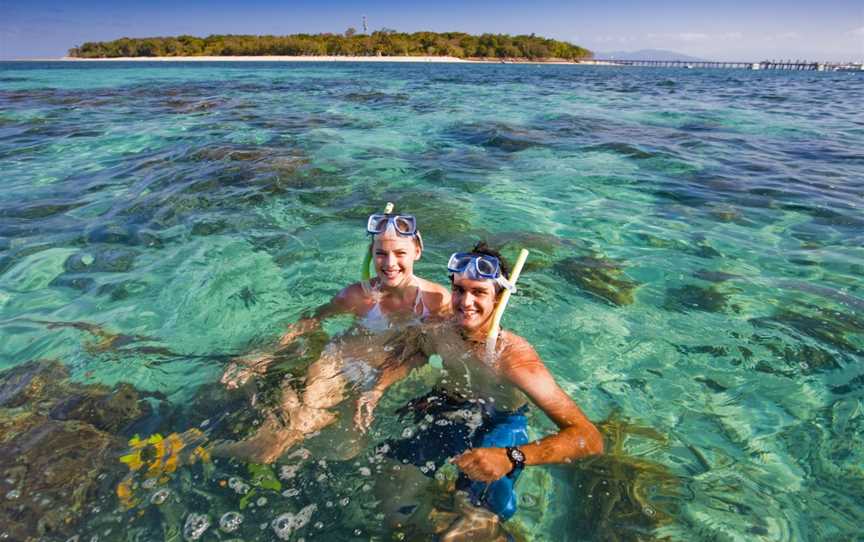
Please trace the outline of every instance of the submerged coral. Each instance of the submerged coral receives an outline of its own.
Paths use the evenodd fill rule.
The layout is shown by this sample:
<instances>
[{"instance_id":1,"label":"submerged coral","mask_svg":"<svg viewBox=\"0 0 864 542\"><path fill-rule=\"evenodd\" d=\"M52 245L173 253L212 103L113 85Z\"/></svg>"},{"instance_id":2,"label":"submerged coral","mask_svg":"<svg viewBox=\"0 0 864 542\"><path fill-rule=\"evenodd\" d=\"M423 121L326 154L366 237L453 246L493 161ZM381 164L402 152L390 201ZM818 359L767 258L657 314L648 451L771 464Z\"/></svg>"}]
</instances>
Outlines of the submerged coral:
<instances>
[{"instance_id":1,"label":"submerged coral","mask_svg":"<svg viewBox=\"0 0 864 542\"><path fill-rule=\"evenodd\" d=\"M716 313L725 311L728 305L729 299L729 295L713 285L707 288L693 284L687 284L677 288L670 288L667 292L664 308L668 310L680 312L688 312L692 310L697 310Z\"/></svg>"},{"instance_id":2,"label":"submerged coral","mask_svg":"<svg viewBox=\"0 0 864 542\"><path fill-rule=\"evenodd\" d=\"M623 267L619 262L606 258L593 256L569 257L554 264L555 271L567 280L576 284L584 290L603 299L612 304L619 306L629 305L634 302L634 294L639 285L624 274Z\"/></svg>"},{"instance_id":3,"label":"submerged coral","mask_svg":"<svg viewBox=\"0 0 864 542\"><path fill-rule=\"evenodd\" d=\"M69 536L103 486L118 476L120 472L114 458L124 440L118 433L152 414L152 408L131 385L121 384L114 388L70 382L68 370L58 361L34 361L0 372L0 489L7 499L0 501L0 522L7 536L14 540L33 540L50 536Z\"/></svg>"},{"instance_id":4,"label":"submerged coral","mask_svg":"<svg viewBox=\"0 0 864 542\"><path fill-rule=\"evenodd\" d=\"M589 458L578 463L572 471L572 481L579 497L579 504L569 517L569 532L582 533L592 540L613 541L642 541L655 539L654 532L660 526L670 522L675 511L674 499L679 492L681 481L668 467L644 458L628 455L623 447L628 436L646 438L665 446L667 438L653 429L630 424L622 420L613 417L598 425L607 440L607 449L605 454Z\"/></svg>"}]
</instances>

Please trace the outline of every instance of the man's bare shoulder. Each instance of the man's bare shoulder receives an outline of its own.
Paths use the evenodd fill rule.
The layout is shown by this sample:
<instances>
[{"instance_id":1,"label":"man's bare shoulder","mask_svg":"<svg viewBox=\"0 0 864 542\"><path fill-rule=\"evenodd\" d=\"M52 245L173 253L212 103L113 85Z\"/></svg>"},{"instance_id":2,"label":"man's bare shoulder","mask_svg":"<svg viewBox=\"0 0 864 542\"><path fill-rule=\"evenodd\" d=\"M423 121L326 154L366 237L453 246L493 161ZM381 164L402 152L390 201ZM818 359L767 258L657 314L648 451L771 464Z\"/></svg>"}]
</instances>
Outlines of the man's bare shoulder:
<instances>
[{"instance_id":1,"label":"man's bare shoulder","mask_svg":"<svg viewBox=\"0 0 864 542\"><path fill-rule=\"evenodd\" d=\"M533 347L527 340L520 336L508 331L503 331L501 335L501 339L503 343L503 347L500 354L500 360L505 371L541 369L545 369L543 362Z\"/></svg>"}]
</instances>

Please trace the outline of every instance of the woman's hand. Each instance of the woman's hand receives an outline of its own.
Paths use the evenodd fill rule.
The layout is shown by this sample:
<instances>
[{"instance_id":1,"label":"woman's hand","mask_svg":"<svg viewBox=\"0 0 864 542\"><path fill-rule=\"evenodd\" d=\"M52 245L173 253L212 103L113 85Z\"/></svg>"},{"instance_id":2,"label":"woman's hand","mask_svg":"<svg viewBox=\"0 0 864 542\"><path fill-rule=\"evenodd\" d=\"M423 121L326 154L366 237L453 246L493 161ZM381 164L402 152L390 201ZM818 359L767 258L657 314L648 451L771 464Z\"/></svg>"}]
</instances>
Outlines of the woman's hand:
<instances>
[{"instance_id":1,"label":"woman's hand","mask_svg":"<svg viewBox=\"0 0 864 542\"><path fill-rule=\"evenodd\" d=\"M371 426L374 420L374 411L383 394L382 390L374 389L363 393L357 401L354 419L355 425L361 433L365 433Z\"/></svg>"},{"instance_id":2,"label":"woman's hand","mask_svg":"<svg viewBox=\"0 0 864 542\"><path fill-rule=\"evenodd\" d=\"M220 381L227 389L236 389L247 383L252 377L264 374L268 366L273 360L273 356L269 354L264 354L238 358L231 362L223 373Z\"/></svg>"},{"instance_id":3,"label":"woman's hand","mask_svg":"<svg viewBox=\"0 0 864 542\"><path fill-rule=\"evenodd\" d=\"M315 330L320 327L320 321L315 318L302 318L296 322L287 326L285 333L281 336L278 344L281 347L286 347L295 341L298 337Z\"/></svg>"},{"instance_id":4,"label":"woman's hand","mask_svg":"<svg viewBox=\"0 0 864 542\"><path fill-rule=\"evenodd\" d=\"M472 480L489 483L497 480L508 474L512 470L513 466L504 448L476 448L467 451L451 460L456 466Z\"/></svg>"}]
</instances>

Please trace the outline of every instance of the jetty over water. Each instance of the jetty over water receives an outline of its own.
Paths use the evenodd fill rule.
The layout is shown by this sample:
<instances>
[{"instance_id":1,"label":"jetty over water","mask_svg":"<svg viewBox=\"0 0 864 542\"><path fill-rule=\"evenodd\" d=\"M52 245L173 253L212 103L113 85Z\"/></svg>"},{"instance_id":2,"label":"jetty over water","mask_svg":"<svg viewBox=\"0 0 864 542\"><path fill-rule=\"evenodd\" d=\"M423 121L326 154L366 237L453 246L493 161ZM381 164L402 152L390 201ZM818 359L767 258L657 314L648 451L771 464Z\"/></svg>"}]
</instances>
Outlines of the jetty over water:
<instances>
[{"instance_id":1,"label":"jetty over water","mask_svg":"<svg viewBox=\"0 0 864 542\"><path fill-rule=\"evenodd\" d=\"M594 59L580 62L585 64L616 66L657 67L690 68L742 69L755 70L781 70L804 71L864 71L864 65L856 63L843 64L839 63L823 63L797 60L749 62L705 61L656 60Z\"/></svg>"}]
</instances>

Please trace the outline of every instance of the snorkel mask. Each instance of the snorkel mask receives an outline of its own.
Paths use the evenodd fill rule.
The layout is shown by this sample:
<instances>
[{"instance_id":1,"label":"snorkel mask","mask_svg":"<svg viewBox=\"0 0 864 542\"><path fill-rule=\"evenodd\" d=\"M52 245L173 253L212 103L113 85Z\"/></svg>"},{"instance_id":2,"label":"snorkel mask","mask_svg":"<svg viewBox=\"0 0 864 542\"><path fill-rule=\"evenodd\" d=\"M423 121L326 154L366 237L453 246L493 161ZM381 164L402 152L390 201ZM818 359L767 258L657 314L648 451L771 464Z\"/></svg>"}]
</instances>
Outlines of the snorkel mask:
<instances>
[{"instance_id":1,"label":"snorkel mask","mask_svg":"<svg viewBox=\"0 0 864 542\"><path fill-rule=\"evenodd\" d=\"M367 233L372 235L385 233L388 228L392 228L394 232L401 236L409 237L413 237L417 235L417 228L416 219L413 215L401 214L392 214L386 213L384 214L373 214L369 216L367 223Z\"/></svg>"},{"instance_id":2,"label":"snorkel mask","mask_svg":"<svg viewBox=\"0 0 864 542\"><path fill-rule=\"evenodd\" d=\"M512 293L516 291L515 285L505 278L501 272L501 266L498 258L486 254L468 253L465 252L461 253L453 253L448 263L448 272L456 274L463 274L472 280L492 280L502 288Z\"/></svg>"}]
</instances>

